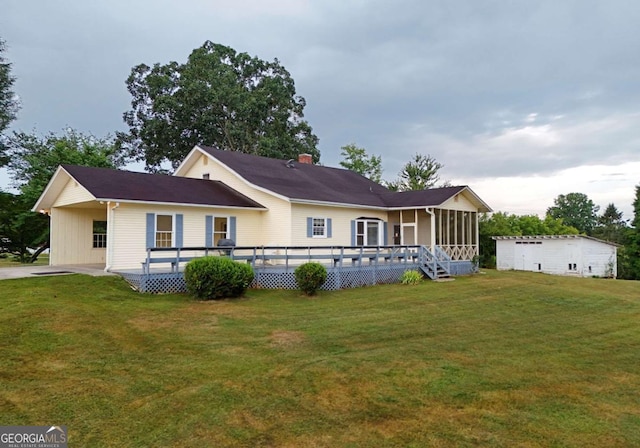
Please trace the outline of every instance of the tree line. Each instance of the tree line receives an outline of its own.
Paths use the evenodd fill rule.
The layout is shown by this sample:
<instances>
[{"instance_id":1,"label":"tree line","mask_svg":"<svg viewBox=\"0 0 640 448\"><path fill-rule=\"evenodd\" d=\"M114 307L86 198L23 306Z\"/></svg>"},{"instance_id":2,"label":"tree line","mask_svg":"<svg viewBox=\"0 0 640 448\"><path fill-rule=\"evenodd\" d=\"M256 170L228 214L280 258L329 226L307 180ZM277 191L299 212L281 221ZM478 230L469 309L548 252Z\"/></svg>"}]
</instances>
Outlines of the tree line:
<instances>
[{"instance_id":1,"label":"tree line","mask_svg":"<svg viewBox=\"0 0 640 448\"><path fill-rule=\"evenodd\" d=\"M492 236L554 235L581 234L618 244L618 278L640 280L640 184L636 189L634 204L634 217L632 221L623 219L623 215L613 203L608 204L602 214L598 214L600 208L583 193L560 194L554 200L554 204L547 209L544 219L534 215L518 215L501 212L482 214L479 220L479 263L484 268L496 268L496 245ZM422 190L439 186L447 186L448 182L440 183L439 170L444 166L428 155L417 154L401 170L396 180L388 182L382 181L389 189L396 191ZM342 166L359 173L377 182L381 182L382 175L382 157L368 155L365 149L352 144L342 146Z\"/></svg>"}]
</instances>

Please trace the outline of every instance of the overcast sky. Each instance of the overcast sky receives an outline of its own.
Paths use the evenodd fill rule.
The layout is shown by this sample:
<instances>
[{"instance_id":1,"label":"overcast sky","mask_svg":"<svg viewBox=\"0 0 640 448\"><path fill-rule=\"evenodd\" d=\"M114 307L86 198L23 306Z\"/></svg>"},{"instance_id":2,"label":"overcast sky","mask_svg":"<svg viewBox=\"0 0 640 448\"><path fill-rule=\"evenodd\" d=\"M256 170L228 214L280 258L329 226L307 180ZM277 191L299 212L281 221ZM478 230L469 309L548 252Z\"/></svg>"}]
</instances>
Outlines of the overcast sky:
<instances>
[{"instance_id":1,"label":"overcast sky","mask_svg":"<svg viewBox=\"0 0 640 448\"><path fill-rule=\"evenodd\" d=\"M441 176L455 184L467 184L497 211L543 214L559 193L583 192L603 208L611 201L631 219L635 185L640 184L640 2L636 0L440 0L351 1L345 0L107 0L2 0L0 34L7 44L6 58L13 64L14 89L23 104L13 130L59 133L67 126L101 137L126 128L121 116L131 105L125 81L134 65L185 61L191 51L209 40L266 60L278 59L294 78L298 94L306 99L305 117L320 140L321 162L328 166L339 166L341 146L352 142L383 158L384 179L392 180L415 152L430 154L445 165ZM0 172L0 187L7 188L9 176Z\"/></svg>"}]
</instances>

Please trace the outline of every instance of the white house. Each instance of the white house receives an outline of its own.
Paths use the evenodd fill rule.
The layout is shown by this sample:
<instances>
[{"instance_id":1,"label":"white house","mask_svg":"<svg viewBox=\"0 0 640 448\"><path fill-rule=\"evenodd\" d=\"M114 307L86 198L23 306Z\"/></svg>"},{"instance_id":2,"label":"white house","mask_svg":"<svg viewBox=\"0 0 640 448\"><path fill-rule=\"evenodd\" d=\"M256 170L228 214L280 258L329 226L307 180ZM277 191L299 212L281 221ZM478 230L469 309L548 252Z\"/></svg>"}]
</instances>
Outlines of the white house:
<instances>
[{"instance_id":1,"label":"white house","mask_svg":"<svg viewBox=\"0 0 640 448\"><path fill-rule=\"evenodd\" d=\"M617 245L609 242L582 235L555 235L553 236L496 236L492 238L496 241L496 261L498 270L518 270L538 272L560 275L569 275L587 277L617 277Z\"/></svg>"},{"instance_id":2,"label":"white house","mask_svg":"<svg viewBox=\"0 0 640 448\"><path fill-rule=\"evenodd\" d=\"M172 176L66 165L59 167L33 209L48 214L51 220L51 265L99 264L109 271L139 269L150 248L212 247L222 238L232 239L239 246L352 246L419 245L443 251L455 262L469 262L478 252L478 213L492 211L468 186L460 186L409 192L394 192L350 170L313 165L309 155L302 155L298 161L273 159L196 145Z\"/></svg>"}]
</instances>

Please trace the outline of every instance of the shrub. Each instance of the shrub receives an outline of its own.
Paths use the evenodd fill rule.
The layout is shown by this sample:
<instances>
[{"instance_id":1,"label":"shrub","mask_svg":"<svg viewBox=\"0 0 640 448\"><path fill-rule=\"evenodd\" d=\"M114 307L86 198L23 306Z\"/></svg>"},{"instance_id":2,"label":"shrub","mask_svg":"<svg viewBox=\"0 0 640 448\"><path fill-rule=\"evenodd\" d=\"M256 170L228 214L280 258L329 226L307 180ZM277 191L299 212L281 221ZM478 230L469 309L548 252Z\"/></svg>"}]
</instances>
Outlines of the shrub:
<instances>
[{"instance_id":1,"label":"shrub","mask_svg":"<svg viewBox=\"0 0 640 448\"><path fill-rule=\"evenodd\" d=\"M409 285L416 285L420 283L423 279L422 275L419 271L415 270L409 270L404 272L401 278L401 280L402 284Z\"/></svg>"},{"instance_id":2,"label":"shrub","mask_svg":"<svg viewBox=\"0 0 640 448\"><path fill-rule=\"evenodd\" d=\"M294 273L297 283L300 289L307 295L314 295L317 291L324 283L327 277L327 272L325 267L319 263L315 262L310 262L297 267Z\"/></svg>"},{"instance_id":3,"label":"shrub","mask_svg":"<svg viewBox=\"0 0 640 448\"><path fill-rule=\"evenodd\" d=\"M223 298L232 298L241 296L246 290L253 280L254 274L253 270L250 265L236 262L226 257L208 256L190 261L186 266L184 275L187 289L189 293L199 299L206 300L211 300Z\"/></svg>"}]
</instances>

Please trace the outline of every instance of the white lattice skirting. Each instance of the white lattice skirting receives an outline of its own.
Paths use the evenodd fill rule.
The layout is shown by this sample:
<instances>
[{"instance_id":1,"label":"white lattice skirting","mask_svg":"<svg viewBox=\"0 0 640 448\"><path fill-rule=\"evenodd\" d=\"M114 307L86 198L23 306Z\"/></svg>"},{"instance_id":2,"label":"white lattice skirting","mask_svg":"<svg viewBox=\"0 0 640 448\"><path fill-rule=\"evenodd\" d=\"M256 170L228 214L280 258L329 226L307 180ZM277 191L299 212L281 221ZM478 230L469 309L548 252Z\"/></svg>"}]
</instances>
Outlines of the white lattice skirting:
<instances>
[{"instance_id":1,"label":"white lattice skirting","mask_svg":"<svg viewBox=\"0 0 640 448\"><path fill-rule=\"evenodd\" d=\"M341 269L333 268L327 268L327 279L321 289L328 290L334 290L358 287L370 285L398 283L404 271L419 269L417 264L395 264L395 265L350 267ZM138 291L149 293L172 293L187 292L183 272L168 273L118 273ZM256 270L254 280L250 287L266 289L297 289L298 287L293 271L275 268ZM451 275L465 275L473 272L473 265L467 261L451 263Z\"/></svg>"}]
</instances>

